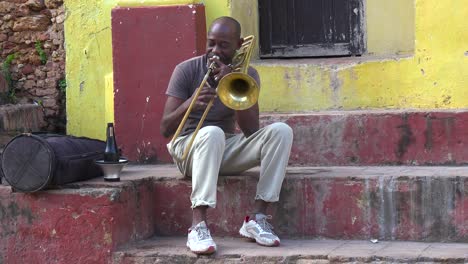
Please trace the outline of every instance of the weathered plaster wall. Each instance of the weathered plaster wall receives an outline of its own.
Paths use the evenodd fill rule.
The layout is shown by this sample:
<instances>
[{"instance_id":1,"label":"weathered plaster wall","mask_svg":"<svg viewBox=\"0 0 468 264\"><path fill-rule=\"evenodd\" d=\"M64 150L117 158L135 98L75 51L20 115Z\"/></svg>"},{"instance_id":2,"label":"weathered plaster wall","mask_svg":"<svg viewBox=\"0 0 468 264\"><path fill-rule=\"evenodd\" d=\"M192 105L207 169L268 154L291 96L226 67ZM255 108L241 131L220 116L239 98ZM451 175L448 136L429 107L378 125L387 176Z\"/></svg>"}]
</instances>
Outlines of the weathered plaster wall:
<instances>
[{"instance_id":1,"label":"weathered plaster wall","mask_svg":"<svg viewBox=\"0 0 468 264\"><path fill-rule=\"evenodd\" d=\"M126 6L130 7L141 6L150 6L173 5L196 4L200 3L205 5L206 19L208 28L211 21L220 16L225 15L229 15L231 7L232 1L230 0L169 0L119 0L118 3L119 6Z\"/></svg>"},{"instance_id":2,"label":"weathered plaster wall","mask_svg":"<svg viewBox=\"0 0 468 264\"><path fill-rule=\"evenodd\" d=\"M84 135L95 138L104 136L106 122L114 119L105 113L111 110L108 96L113 96L105 91L112 90L112 83L109 79L112 73L112 52L111 39L110 16L111 9L116 5L115 1L102 0L90 1L71 1L65 1L67 12L67 19L65 23L65 33L67 57L67 64L66 71L68 87L67 94L67 133L75 135Z\"/></svg>"},{"instance_id":3,"label":"weathered plaster wall","mask_svg":"<svg viewBox=\"0 0 468 264\"><path fill-rule=\"evenodd\" d=\"M415 8L415 49L414 54L405 58L395 57L384 58L372 57L333 59L312 59L291 61L267 60L252 63L258 69L262 79L262 89L260 99L262 111L305 111L335 109L364 109L373 108L382 109L405 108L435 109L444 108L454 109L467 107L468 99L464 94L466 89L468 66L468 47L465 42L468 37L468 29L465 19L468 15L468 6L461 0L446 2L431 0L417 0Z\"/></svg>"},{"instance_id":4,"label":"weathered plaster wall","mask_svg":"<svg viewBox=\"0 0 468 264\"><path fill-rule=\"evenodd\" d=\"M397 53L406 53L414 45L413 52L405 57L385 56L364 56L360 58L284 60L274 60L252 61L252 65L258 69L262 80L262 88L260 101L261 111L305 111L335 109L400 108L465 108L468 102L463 95L466 84L466 78L464 74L468 69L468 48L464 40L468 39L468 30L464 21L468 14L468 7L463 0L445 1L428 0L402 1L398 0L391 5L390 0L386 5L388 10L400 10L412 4L415 12L407 11L403 22L399 17L387 24L398 25L389 29L379 30L379 24L368 22L368 48L376 54L386 49L379 42L388 43L387 50L398 46ZM68 114L68 133L104 138L105 123L113 120L112 87L110 79L112 74L110 11L115 5L161 5L202 3L206 5L207 25L216 17L222 15L232 15L241 21L245 34L255 34L258 30L255 25L257 18L255 1L240 0L236 1L222 0L188 1L178 0L100 0L85 4L70 0L65 2L69 14L65 26L67 46L67 71L69 90L67 94ZM377 7L368 1L367 17L371 20L380 17L376 14L368 14L376 11ZM414 41L411 41L411 29L414 29ZM392 36L393 42L381 41Z\"/></svg>"},{"instance_id":5,"label":"weathered plaster wall","mask_svg":"<svg viewBox=\"0 0 468 264\"><path fill-rule=\"evenodd\" d=\"M366 1L365 6L365 21L364 25L366 33L367 54L377 55L400 54L409 54L414 51L415 33L415 25L414 21L415 11L415 0L395 0L393 1ZM240 21L242 27L243 35L250 35L259 36L259 30L258 23L259 19L258 12L258 1L244 0L238 0L230 2L230 15L234 17ZM258 40L254 53L254 58L258 58Z\"/></svg>"},{"instance_id":6,"label":"weathered plaster wall","mask_svg":"<svg viewBox=\"0 0 468 264\"><path fill-rule=\"evenodd\" d=\"M67 58L67 81L68 85L67 96L67 132L70 134L104 139L105 135L105 127L107 122L113 122L114 118L113 111L113 79L111 33L111 9L116 6L139 6L172 5L204 3L206 7L207 25L216 17L220 15L228 15L229 1L221 0L208 0L200 1L178 0L112 0L82 1L66 0L65 5L68 11L65 27Z\"/></svg>"},{"instance_id":7,"label":"weathered plaster wall","mask_svg":"<svg viewBox=\"0 0 468 264\"><path fill-rule=\"evenodd\" d=\"M414 52L415 22L415 0L409 0L375 1L369 0L366 3L366 9L365 13L366 19L367 49L367 53L376 55L387 54L408 54Z\"/></svg>"},{"instance_id":8,"label":"weathered plaster wall","mask_svg":"<svg viewBox=\"0 0 468 264\"><path fill-rule=\"evenodd\" d=\"M240 22L242 30L242 36L254 35L256 37L255 44L252 55L252 59L259 58L259 28L258 23L259 19L258 12L258 1L242 0L239 0L231 2L231 7L230 11L231 11L229 15L235 18Z\"/></svg>"},{"instance_id":9,"label":"weathered plaster wall","mask_svg":"<svg viewBox=\"0 0 468 264\"><path fill-rule=\"evenodd\" d=\"M65 103L63 99L65 91L65 56L63 30L63 22L65 18L65 11L61 0L9 0L0 2L0 55L1 71L12 83L0 90L0 104L15 103L34 103L41 106L47 123L41 125L40 130L62 132L65 128ZM14 57L8 70L3 70L5 61L10 57Z\"/></svg>"}]
</instances>

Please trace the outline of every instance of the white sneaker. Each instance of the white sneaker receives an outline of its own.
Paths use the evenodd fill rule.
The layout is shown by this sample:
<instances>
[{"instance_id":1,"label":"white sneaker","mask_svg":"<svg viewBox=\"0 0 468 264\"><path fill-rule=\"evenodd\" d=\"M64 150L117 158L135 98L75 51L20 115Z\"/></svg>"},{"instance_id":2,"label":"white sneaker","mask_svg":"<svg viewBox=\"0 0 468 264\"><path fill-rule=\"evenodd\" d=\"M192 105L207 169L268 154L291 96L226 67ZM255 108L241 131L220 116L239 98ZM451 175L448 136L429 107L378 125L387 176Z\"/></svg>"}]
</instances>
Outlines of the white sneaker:
<instances>
[{"instance_id":1,"label":"white sneaker","mask_svg":"<svg viewBox=\"0 0 468 264\"><path fill-rule=\"evenodd\" d=\"M213 254L216 250L216 245L211 236L208 228L204 220L194 227L190 227L189 231L187 243L187 247L193 252L197 254Z\"/></svg>"},{"instance_id":2,"label":"white sneaker","mask_svg":"<svg viewBox=\"0 0 468 264\"><path fill-rule=\"evenodd\" d=\"M251 220L249 216L246 216L242 226L239 231L242 236L253 239L259 244L263 246L280 246L280 240L278 236L273 232L273 228L271 224L267 222L267 219L271 219L271 216L267 216L263 214L256 214L256 220Z\"/></svg>"}]
</instances>

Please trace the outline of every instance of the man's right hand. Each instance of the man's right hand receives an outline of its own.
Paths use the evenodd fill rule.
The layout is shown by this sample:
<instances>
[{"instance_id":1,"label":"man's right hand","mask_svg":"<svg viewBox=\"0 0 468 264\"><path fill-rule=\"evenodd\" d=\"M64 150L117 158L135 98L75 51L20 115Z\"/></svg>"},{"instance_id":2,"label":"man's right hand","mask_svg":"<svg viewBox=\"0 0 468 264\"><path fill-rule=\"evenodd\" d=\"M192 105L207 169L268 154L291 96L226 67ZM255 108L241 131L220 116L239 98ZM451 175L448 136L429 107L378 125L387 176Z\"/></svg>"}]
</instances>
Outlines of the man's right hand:
<instances>
[{"instance_id":1,"label":"man's right hand","mask_svg":"<svg viewBox=\"0 0 468 264\"><path fill-rule=\"evenodd\" d=\"M206 108L209 102L212 98L216 97L216 90L206 85L205 85L200 92L200 93L194 105L192 110L195 111L204 111ZM195 91L192 96L189 100L189 102L191 102L196 93L196 91Z\"/></svg>"}]
</instances>

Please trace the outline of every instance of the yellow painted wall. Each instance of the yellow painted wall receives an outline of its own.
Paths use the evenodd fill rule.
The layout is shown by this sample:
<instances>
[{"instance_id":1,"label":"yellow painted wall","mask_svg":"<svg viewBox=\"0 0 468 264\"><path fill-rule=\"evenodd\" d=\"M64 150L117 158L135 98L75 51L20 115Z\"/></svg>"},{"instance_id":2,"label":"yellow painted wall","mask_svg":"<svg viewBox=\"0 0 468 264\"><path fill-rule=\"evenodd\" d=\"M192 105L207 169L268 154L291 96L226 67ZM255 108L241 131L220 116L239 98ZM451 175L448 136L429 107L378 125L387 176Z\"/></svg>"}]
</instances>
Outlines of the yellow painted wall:
<instances>
[{"instance_id":1,"label":"yellow painted wall","mask_svg":"<svg viewBox=\"0 0 468 264\"><path fill-rule=\"evenodd\" d=\"M66 65L67 91L67 134L105 139L106 122L113 122L113 76L111 30L111 9L117 6L146 6L202 3L206 5L207 25L216 17L222 15L229 15L230 1L226 0L206 0L202 1L178 0L97 0L91 1L65 0L65 5L67 12L67 18L65 22L65 36L67 60Z\"/></svg>"},{"instance_id":2,"label":"yellow painted wall","mask_svg":"<svg viewBox=\"0 0 468 264\"><path fill-rule=\"evenodd\" d=\"M399 0L375 1L366 1L365 8L365 21L364 25L366 33L366 37L367 53L372 55L407 54L411 54L414 52L415 32L415 24L414 20L415 12L415 0ZM259 22L258 9L258 1L246 0L237 0L231 2L231 11L230 15L240 21L244 36L252 34L258 37L259 33L258 20ZM258 40L253 57L258 59Z\"/></svg>"},{"instance_id":3,"label":"yellow painted wall","mask_svg":"<svg viewBox=\"0 0 468 264\"><path fill-rule=\"evenodd\" d=\"M464 0L441 1L437 0L395 0L400 7L412 2L414 8L413 17L399 24L400 30L379 30L383 25L367 22L368 32L367 41L368 49L381 56L365 56L358 58L336 59L266 60L255 60L251 63L259 70L262 81L260 104L262 111L307 111L332 109L401 108L467 108L468 98L464 96L468 83L468 45L468 25L465 21L468 16L468 6ZM258 19L256 1L238 0L171 1L167 0L108 0L84 1L66 0L67 16L65 23L65 32L67 59L66 71L67 75L67 102L68 134L104 138L106 122L113 120L111 32L110 25L110 10L118 4L123 5L157 5L205 3L207 12L207 25L216 17L223 15L231 15L239 19L244 28L244 34L258 33L257 23ZM378 19L378 15L369 13L378 9L377 1L368 1L367 16L371 19ZM414 50L405 57L383 57L389 51L403 53ZM393 10L386 15L392 17Z\"/></svg>"},{"instance_id":4,"label":"yellow painted wall","mask_svg":"<svg viewBox=\"0 0 468 264\"><path fill-rule=\"evenodd\" d=\"M145 6L166 5L188 4L193 4L198 1L184 0L118 0L116 1L118 6L132 7Z\"/></svg>"},{"instance_id":5,"label":"yellow painted wall","mask_svg":"<svg viewBox=\"0 0 468 264\"><path fill-rule=\"evenodd\" d=\"M230 15L231 4L232 0L203 0L198 2L205 4L206 21L207 29L213 20L218 17L222 16L226 16Z\"/></svg>"},{"instance_id":6,"label":"yellow painted wall","mask_svg":"<svg viewBox=\"0 0 468 264\"><path fill-rule=\"evenodd\" d=\"M66 68L67 88L67 133L79 136L83 135L95 138L104 138L106 122L113 121L112 115L106 113L113 110L108 107L113 104L106 103L106 89L112 89L112 85L106 77L112 74L112 58L110 12L115 5L115 1L103 0L87 1L65 0L65 4L67 17L65 21Z\"/></svg>"},{"instance_id":7,"label":"yellow painted wall","mask_svg":"<svg viewBox=\"0 0 468 264\"><path fill-rule=\"evenodd\" d=\"M259 33L259 28L258 23L259 19L258 12L258 2L249 0L237 0L232 2L231 7L230 13L229 15L235 18L240 22L242 30L242 36L254 35L256 38L255 44L255 48L253 51L252 58L258 58L259 43L258 39Z\"/></svg>"},{"instance_id":8,"label":"yellow painted wall","mask_svg":"<svg viewBox=\"0 0 468 264\"><path fill-rule=\"evenodd\" d=\"M414 21L415 11L415 0L398 0L384 1L368 0L366 2L365 15L366 19L367 53L376 55L387 54L411 54L414 50L414 37L415 25Z\"/></svg>"},{"instance_id":9,"label":"yellow painted wall","mask_svg":"<svg viewBox=\"0 0 468 264\"><path fill-rule=\"evenodd\" d=\"M468 107L468 97L464 96L468 85L468 57L467 53L468 25L465 21L468 16L468 7L464 0L445 1L429 0L415 0L415 43L414 54L403 58L389 56L388 58L365 56L358 58L336 59L270 60L255 61L251 63L259 70L262 81L262 88L260 97L261 111L307 111L337 109L349 110L354 109L370 109L413 108L434 109L445 108L452 109Z\"/></svg>"}]
</instances>

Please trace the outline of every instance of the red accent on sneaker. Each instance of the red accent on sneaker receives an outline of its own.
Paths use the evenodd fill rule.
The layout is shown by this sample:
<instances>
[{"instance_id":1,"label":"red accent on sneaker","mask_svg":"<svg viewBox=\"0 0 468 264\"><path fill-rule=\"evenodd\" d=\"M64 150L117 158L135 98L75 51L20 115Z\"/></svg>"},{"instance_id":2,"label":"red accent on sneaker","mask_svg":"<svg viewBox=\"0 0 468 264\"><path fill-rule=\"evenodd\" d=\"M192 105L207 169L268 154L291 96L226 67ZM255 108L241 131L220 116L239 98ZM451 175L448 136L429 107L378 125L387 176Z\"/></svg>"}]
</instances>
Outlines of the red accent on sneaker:
<instances>
[{"instance_id":1,"label":"red accent on sneaker","mask_svg":"<svg viewBox=\"0 0 468 264\"><path fill-rule=\"evenodd\" d=\"M249 222L250 218L251 217L247 216L245 218L245 222Z\"/></svg>"},{"instance_id":2,"label":"red accent on sneaker","mask_svg":"<svg viewBox=\"0 0 468 264\"><path fill-rule=\"evenodd\" d=\"M213 254L216 250L214 246L210 246L209 248L204 251L192 251L196 254L203 255L208 255Z\"/></svg>"}]
</instances>

